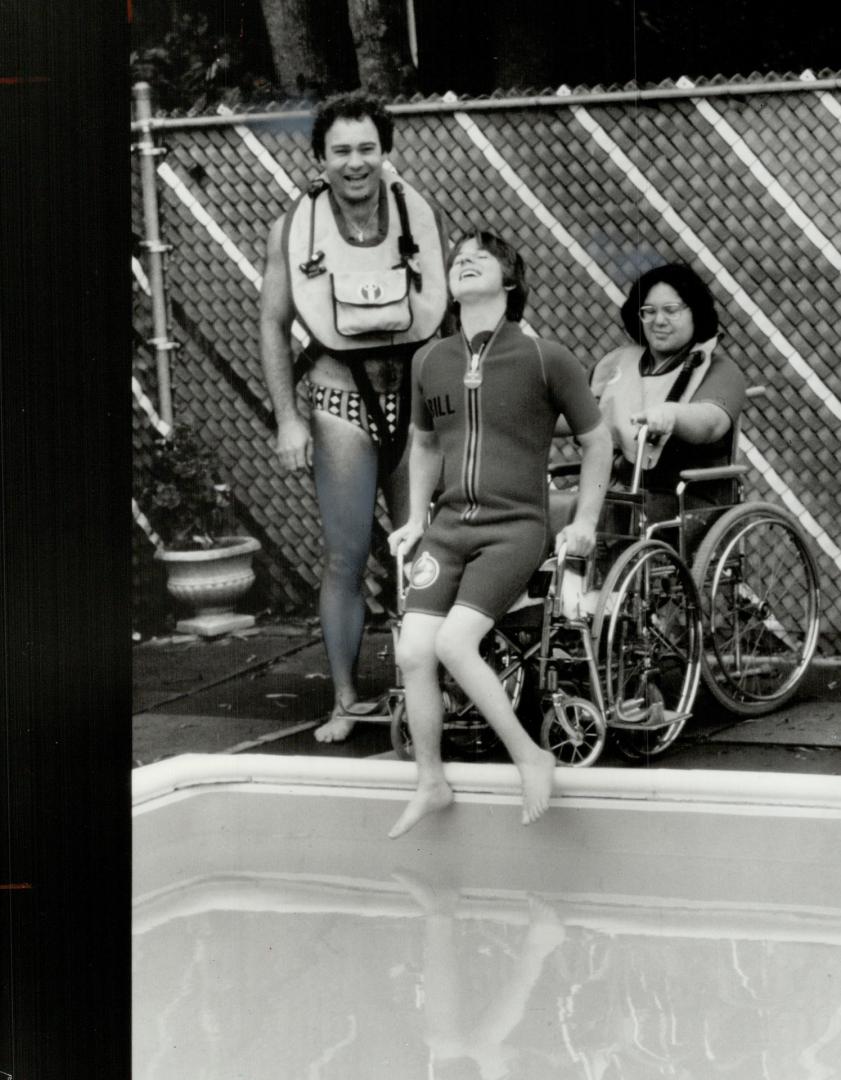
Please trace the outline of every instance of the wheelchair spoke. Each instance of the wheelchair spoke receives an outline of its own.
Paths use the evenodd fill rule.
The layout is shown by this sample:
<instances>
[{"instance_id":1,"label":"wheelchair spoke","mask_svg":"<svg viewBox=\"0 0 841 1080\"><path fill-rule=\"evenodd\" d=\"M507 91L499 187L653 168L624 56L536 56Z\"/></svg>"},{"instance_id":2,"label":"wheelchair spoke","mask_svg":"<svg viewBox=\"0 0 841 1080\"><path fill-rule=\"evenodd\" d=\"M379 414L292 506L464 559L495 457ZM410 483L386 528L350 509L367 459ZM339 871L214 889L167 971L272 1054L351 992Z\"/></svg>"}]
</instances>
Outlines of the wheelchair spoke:
<instances>
[{"instance_id":1,"label":"wheelchair spoke","mask_svg":"<svg viewBox=\"0 0 841 1080\"><path fill-rule=\"evenodd\" d=\"M605 579L594 620L593 633L601 663L609 722L618 726L613 738L621 752L633 760L654 756L670 746L689 718L699 682L701 649L700 610L697 591L686 567L672 547L656 541L642 541L623 552ZM638 723L640 732L629 729Z\"/></svg>"},{"instance_id":2,"label":"wheelchair spoke","mask_svg":"<svg viewBox=\"0 0 841 1080\"><path fill-rule=\"evenodd\" d=\"M819 597L816 567L800 525L789 513L771 504L746 504L732 508L715 524L699 548L692 572L703 598L706 648L703 664L704 681L715 698L738 715L761 715L781 705L794 694L816 648L819 625Z\"/></svg>"}]
</instances>

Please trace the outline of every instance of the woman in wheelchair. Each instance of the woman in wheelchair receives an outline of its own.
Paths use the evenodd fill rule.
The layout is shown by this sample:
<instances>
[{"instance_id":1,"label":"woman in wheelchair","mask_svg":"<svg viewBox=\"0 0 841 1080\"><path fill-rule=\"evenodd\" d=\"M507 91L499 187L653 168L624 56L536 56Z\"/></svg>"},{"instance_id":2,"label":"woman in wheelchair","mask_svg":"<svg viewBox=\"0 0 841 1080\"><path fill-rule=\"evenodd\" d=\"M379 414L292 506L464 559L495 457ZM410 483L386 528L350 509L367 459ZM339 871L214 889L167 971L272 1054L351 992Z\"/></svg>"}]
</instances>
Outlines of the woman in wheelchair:
<instances>
[{"instance_id":1,"label":"woman in wheelchair","mask_svg":"<svg viewBox=\"0 0 841 1080\"><path fill-rule=\"evenodd\" d=\"M693 612L700 609L703 644L700 655L701 679L714 700L736 715L760 716L778 707L795 693L815 652L819 630L820 595L816 563L801 525L788 511L768 501L743 501L746 467L735 462L740 417L747 397L764 393L764 387L748 392L737 364L718 350L718 316L709 289L686 264L667 264L645 272L632 286L620 312L623 324L634 343L609 352L594 368L590 381L617 452L611 487L605 499L592 584L599 599L591 627L607 706L605 715L622 753L633 760L647 760L670 746L693 707L696 643L691 647L684 631L695 624ZM624 700L635 695L656 708L660 696L676 722L636 735L628 725ZM560 528L574 504L574 493L550 492L552 527ZM550 468L551 476L570 475L567 467ZM665 673L670 668L674 690L670 694Z\"/></svg>"},{"instance_id":2,"label":"woman in wheelchair","mask_svg":"<svg viewBox=\"0 0 841 1080\"><path fill-rule=\"evenodd\" d=\"M389 835L398 837L429 812L445 808L454 798L443 772L441 753L443 701L437 668L441 662L498 735L519 771L523 790L522 824L534 822L548 806L556 760L524 730L499 679L480 653L480 644L524 587L550 546L545 476L555 423L562 413L581 447L582 465L577 510L561 538L570 554L587 556L595 546L595 528L609 475L612 443L580 364L559 344L526 336L519 327L527 293L523 260L507 243L484 231L464 237L454 248L449 263L448 284L459 315L460 333L420 348L413 361L412 402L413 435L410 452L410 518L388 538L392 552L416 548L397 651L418 772L417 790ZM428 506L441 476L442 489L427 529Z\"/></svg>"},{"instance_id":3,"label":"woman in wheelchair","mask_svg":"<svg viewBox=\"0 0 841 1080\"><path fill-rule=\"evenodd\" d=\"M691 268L682 264L668 264L648 271L635 282L620 312L623 324L635 344L612 351L595 366L590 383L620 453L614 475L619 485L629 486L635 457L635 437L643 423L648 426L649 444L643 469L648 521L660 521L673 517L677 511L676 490L682 470L730 464L738 419L745 401L745 379L735 362L717 349L718 318L711 292ZM693 500L703 505L727 504L733 497L727 481L710 483L703 492L693 492Z\"/></svg>"},{"instance_id":4,"label":"woman in wheelchair","mask_svg":"<svg viewBox=\"0 0 841 1080\"><path fill-rule=\"evenodd\" d=\"M644 423L648 430L648 441L641 479L648 523L670 521L678 512L677 486L683 469L705 469L731 463L739 417L745 404L745 379L734 361L718 349L719 322L715 302L706 285L689 266L674 262L644 272L632 286L620 312L624 328L634 343L611 351L597 363L590 378L592 389L611 434L616 452L611 487L617 490L629 489L637 454L637 436ZM690 550L710 519L703 511L734 501L730 481L711 481L693 486L687 497L687 509L697 512L697 521L684 523ZM634 534L627 521L627 510L608 503L604 525L607 534ZM562 520L575 500L554 497L552 514ZM555 433L567 433L561 423Z\"/></svg>"},{"instance_id":5,"label":"woman in wheelchair","mask_svg":"<svg viewBox=\"0 0 841 1080\"><path fill-rule=\"evenodd\" d=\"M611 486L621 491L630 487L637 451L636 441L640 428L647 424L648 438L642 475L646 518L649 524L673 519L679 510L676 492L681 471L730 464L738 421L745 399L745 379L735 362L718 349L719 322L712 295L703 281L687 265L675 263L652 268L635 281L620 311L622 322L633 343L611 351L598 362L590 376L591 387L610 431L617 452ZM694 485L687 497L687 508L698 512L698 520L685 523L687 544L691 550L710 518L703 510L732 503L732 485L726 480ZM606 507L606 533L632 533L625 508L610 505ZM558 498L553 513L564 517L563 498Z\"/></svg>"}]
</instances>

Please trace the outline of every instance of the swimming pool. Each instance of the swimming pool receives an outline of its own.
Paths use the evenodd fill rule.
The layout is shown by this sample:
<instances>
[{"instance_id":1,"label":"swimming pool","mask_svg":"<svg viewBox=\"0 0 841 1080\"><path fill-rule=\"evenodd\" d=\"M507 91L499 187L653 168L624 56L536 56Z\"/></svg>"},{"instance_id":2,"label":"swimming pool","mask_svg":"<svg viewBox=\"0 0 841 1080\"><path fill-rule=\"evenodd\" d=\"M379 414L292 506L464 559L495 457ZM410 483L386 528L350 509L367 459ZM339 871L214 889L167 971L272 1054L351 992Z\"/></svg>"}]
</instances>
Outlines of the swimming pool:
<instances>
[{"instance_id":1,"label":"swimming pool","mask_svg":"<svg viewBox=\"0 0 841 1080\"><path fill-rule=\"evenodd\" d=\"M444 1080L451 1077L624 1079L662 1077L812 1080L841 1076L841 779L832 777L655 770L559 770L551 809L527 829L519 824L519 788L514 766L449 764L456 805L390 842L385 836L414 785L414 765L405 762L260 756L190 755L136 770L134 777L134 1079L139 1080L379 1080Z\"/></svg>"}]
</instances>

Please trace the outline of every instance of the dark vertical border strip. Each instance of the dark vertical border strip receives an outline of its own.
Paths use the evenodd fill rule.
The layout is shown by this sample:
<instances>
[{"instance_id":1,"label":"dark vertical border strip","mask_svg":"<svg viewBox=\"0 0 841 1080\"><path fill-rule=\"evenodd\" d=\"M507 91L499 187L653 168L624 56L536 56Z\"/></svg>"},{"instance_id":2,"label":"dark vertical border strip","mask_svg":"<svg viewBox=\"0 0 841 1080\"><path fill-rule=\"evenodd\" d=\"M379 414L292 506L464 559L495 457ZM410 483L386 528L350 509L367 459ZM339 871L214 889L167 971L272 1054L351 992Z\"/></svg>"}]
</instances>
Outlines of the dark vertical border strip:
<instances>
[{"instance_id":1,"label":"dark vertical border strip","mask_svg":"<svg viewBox=\"0 0 841 1080\"><path fill-rule=\"evenodd\" d=\"M130 456L131 452L128 101L126 6L100 0L76 0L71 4L0 0L2 75L15 78L0 87L0 481L0 882L16 887L0 890L0 1069L18 1080L129 1077L130 839Z\"/></svg>"}]
</instances>

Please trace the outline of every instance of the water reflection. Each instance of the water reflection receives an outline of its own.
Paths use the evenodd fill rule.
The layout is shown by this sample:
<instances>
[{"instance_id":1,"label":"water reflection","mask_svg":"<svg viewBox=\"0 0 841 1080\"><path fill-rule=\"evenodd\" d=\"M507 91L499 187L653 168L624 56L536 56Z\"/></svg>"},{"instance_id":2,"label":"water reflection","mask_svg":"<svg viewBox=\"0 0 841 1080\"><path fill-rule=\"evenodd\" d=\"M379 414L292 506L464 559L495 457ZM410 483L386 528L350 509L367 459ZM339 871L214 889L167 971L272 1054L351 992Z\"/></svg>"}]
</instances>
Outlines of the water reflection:
<instances>
[{"instance_id":1,"label":"water reflection","mask_svg":"<svg viewBox=\"0 0 841 1080\"><path fill-rule=\"evenodd\" d=\"M467 889L456 882L399 870L387 881L280 874L226 874L187 882L137 899L135 914L134 1080L462 1080L635 1080L731 1078L742 1080L826 1080L841 1074L841 923L838 910L752 907L634 897L597 897Z\"/></svg>"},{"instance_id":2,"label":"water reflection","mask_svg":"<svg viewBox=\"0 0 841 1080\"><path fill-rule=\"evenodd\" d=\"M475 958L464 957L457 925L460 894L450 886L436 886L416 875L403 871L394 875L418 904L424 915L423 1005L425 1025L425 1041L430 1051L431 1074L441 1078L470 1075L462 1066L474 1063L482 1080L502 1080L511 1076L521 1052L508 1039L522 1022L547 958L559 948L566 936L564 925L555 910L548 904L534 897L525 901L523 915L526 921L521 941L515 945L492 934L488 939L508 960L505 974L487 982L475 978ZM493 950L488 943L478 949L479 957ZM483 927L486 937L491 927Z\"/></svg>"}]
</instances>

